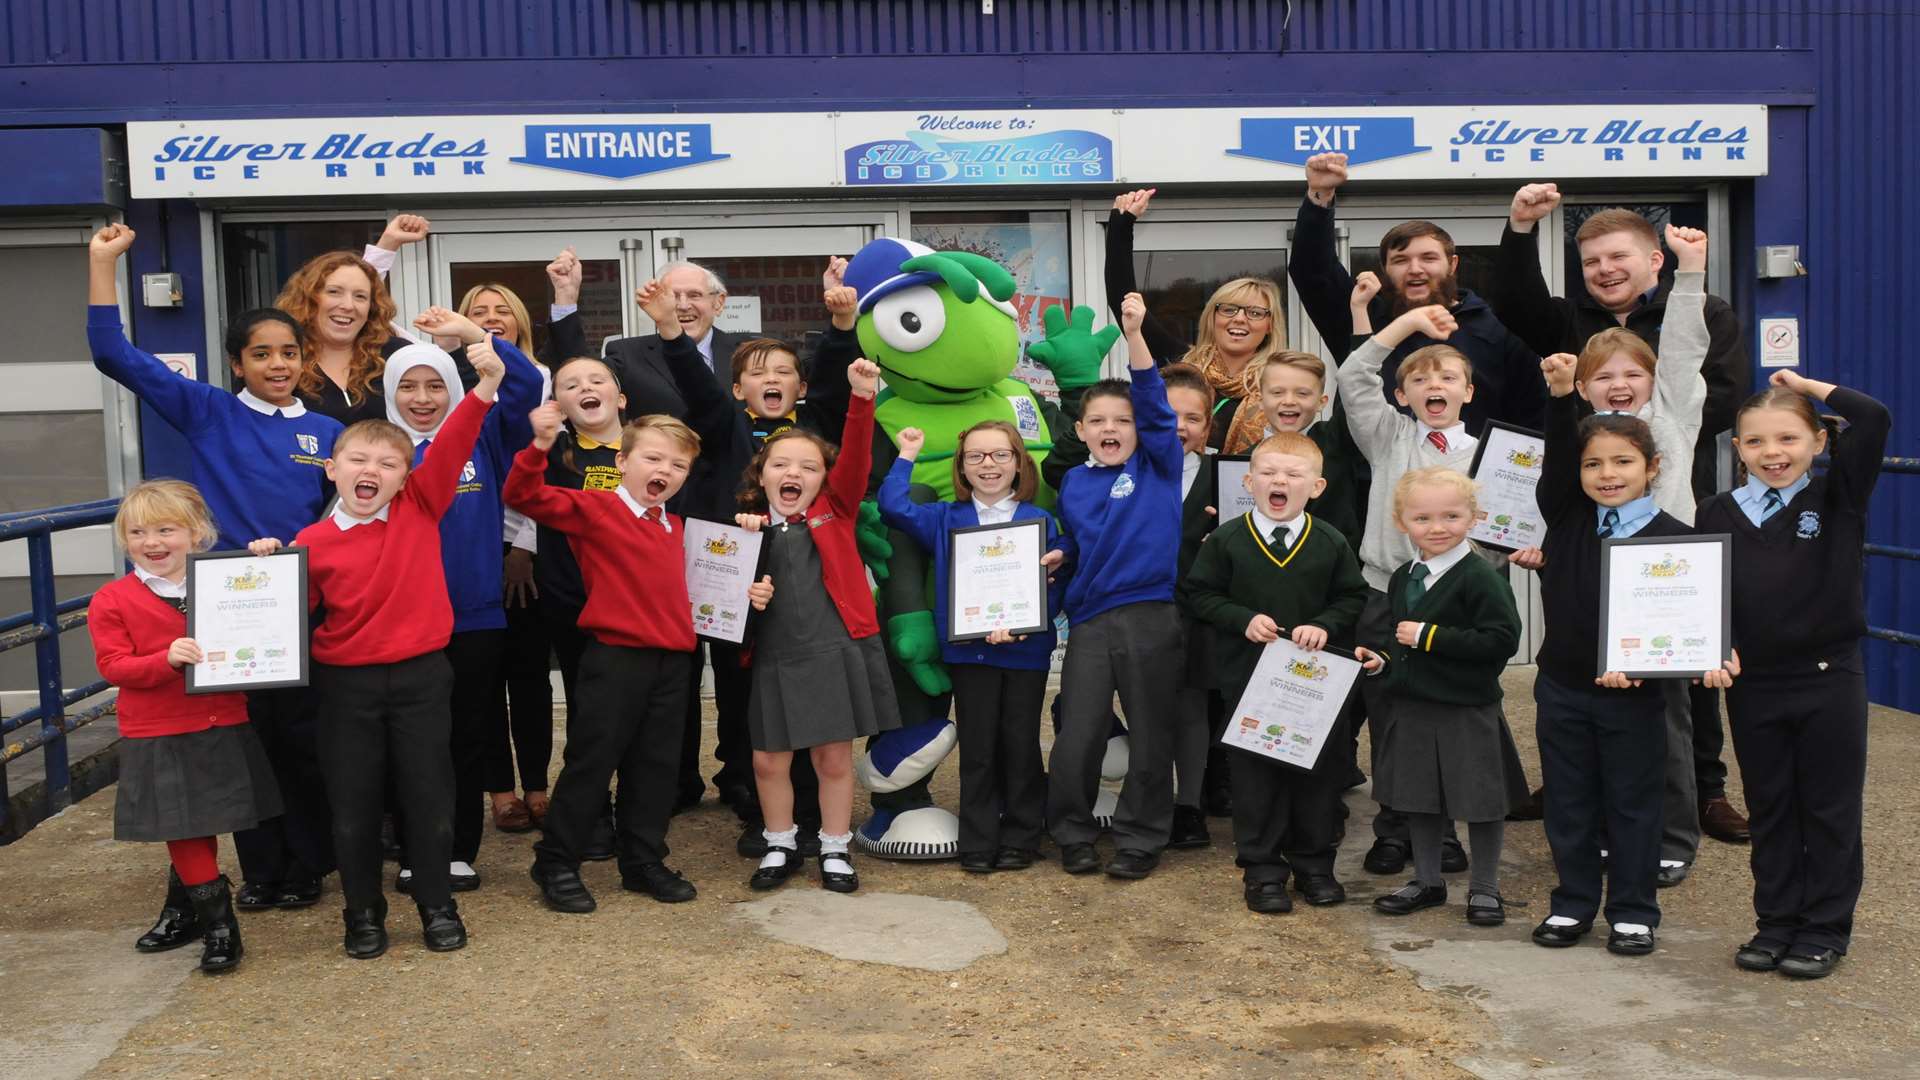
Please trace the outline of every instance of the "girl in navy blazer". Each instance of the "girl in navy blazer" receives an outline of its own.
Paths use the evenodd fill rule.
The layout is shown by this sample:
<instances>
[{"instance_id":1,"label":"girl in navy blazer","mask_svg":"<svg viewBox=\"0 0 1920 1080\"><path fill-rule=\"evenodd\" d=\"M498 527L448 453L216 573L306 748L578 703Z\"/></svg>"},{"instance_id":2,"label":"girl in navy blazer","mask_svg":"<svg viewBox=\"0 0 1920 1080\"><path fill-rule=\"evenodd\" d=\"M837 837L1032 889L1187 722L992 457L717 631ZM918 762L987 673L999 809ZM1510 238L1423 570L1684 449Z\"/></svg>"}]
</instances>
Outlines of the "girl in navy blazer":
<instances>
[{"instance_id":1,"label":"girl in navy blazer","mask_svg":"<svg viewBox=\"0 0 1920 1080\"><path fill-rule=\"evenodd\" d=\"M942 655L952 678L960 756L961 805L959 850L962 869L976 873L1023 869L1033 864L1045 822L1046 782L1037 734L1055 635L1050 627L1043 633L1017 636L997 629L983 640L943 641ZM985 421L962 432L953 466L954 502L914 501L910 477L925 436L919 429L905 428L898 435L899 455L878 491L882 519L911 537L934 557L934 617L944 636L948 626L950 533L977 525L1029 520L1045 521L1049 547L1043 561L1051 575L1070 559L1073 548L1048 512L1032 503L1040 473L1017 430L1005 421ZM1049 577L1048 619L1059 609L1060 584Z\"/></svg>"}]
</instances>

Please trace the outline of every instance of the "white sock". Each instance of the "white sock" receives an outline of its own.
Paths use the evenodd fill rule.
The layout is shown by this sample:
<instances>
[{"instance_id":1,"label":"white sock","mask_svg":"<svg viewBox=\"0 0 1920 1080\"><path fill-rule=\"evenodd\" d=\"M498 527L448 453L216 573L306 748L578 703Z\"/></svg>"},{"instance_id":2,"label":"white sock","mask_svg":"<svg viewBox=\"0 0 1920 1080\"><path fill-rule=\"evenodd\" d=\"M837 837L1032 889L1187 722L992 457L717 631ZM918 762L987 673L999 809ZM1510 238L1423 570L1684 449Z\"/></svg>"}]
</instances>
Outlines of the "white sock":
<instances>
[{"instance_id":1,"label":"white sock","mask_svg":"<svg viewBox=\"0 0 1920 1080\"><path fill-rule=\"evenodd\" d=\"M1545 920L1547 925L1555 927L1570 927L1579 925L1578 920L1564 916L1552 915Z\"/></svg>"},{"instance_id":2,"label":"white sock","mask_svg":"<svg viewBox=\"0 0 1920 1080\"><path fill-rule=\"evenodd\" d=\"M1612 924L1612 930L1617 933L1628 934L1651 934L1651 928L1645 925L1629 923L1625 924Z\"/></svg>"},{"instance_id":3,"label":"white sock","mask_svg":"<svg viewBox=\"0 0 1920 1080\"><path fill-rule=\"evenodd\" d=\"M1688 865L1684 861L1663 859L1659 863L1660 868L1665 869L1674 869L1684 867Z\"/></svg>"},{"instance_id":4,"label":"white sock","mask_svg":"<svg viewBox=\"0 0 1920 1080\"><path fill-rule=\"evenodd\" d=\"M761 868L779 868L787 865L787 852L797 849L797 827L790 827L783 831L777 832L763 828L763 836L770 848L759 864Z\"/></svg>"},{"instance_id":5,"label":"white sock","mask_svg":"<svg viewBox=\"0 0 1920 1080\"><path fill-rule=\"evenodd\" d=\"M837 835L826 834L823 829L819 834L823 871L842 874L854 873L848 856L852 832Z\"/></svg>"}]
</instances>

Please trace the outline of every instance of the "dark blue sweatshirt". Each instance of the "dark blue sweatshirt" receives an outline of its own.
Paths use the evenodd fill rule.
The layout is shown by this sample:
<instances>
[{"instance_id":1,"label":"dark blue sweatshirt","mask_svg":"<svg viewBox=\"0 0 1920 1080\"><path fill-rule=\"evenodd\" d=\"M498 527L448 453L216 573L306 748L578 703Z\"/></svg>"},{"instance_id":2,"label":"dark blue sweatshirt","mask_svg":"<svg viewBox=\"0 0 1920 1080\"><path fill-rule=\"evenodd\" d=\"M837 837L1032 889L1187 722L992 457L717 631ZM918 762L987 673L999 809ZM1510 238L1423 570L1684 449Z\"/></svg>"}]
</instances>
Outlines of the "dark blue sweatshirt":
<instances>
[{"instance_id":1,"label":"dark blue sweatshirt","mask_svg":"<svg viewBox=\"0 0 1920 1080\"><path fill-rule=\"evenodd\" d=\"M1091 460L1068 471L1061 480L1056 508L1061 521L1079 548L1078 563L1067 587L1064 606L1070 622L1081 622L1116 607L1141 602L1173 602L1181 537L1181 488L1183 452L1162 378L1156 369L1131 369L1131 396L1139 446L1120 466L1102 466Z\"/></svg>"},{"instance_id":2,"label":"dark blue sweatshirt","mask_svg":"<svg viewBox=\"0 0 1920 1080\"><path fill-rule=\"evenodd\" d=\"M193 456L193 483L201 490L219 530L216 549L238 549L255 539L271 537L290 544L297 533L320 518L333 493L323 466L343 428L339 422L297 404L260 413L237 394L179 375L126 339L115 305L91 305L88 310L87 336L98 369L133 393L187 438Z\"/></svg>"},{"instance_id":3,"label":"dark blue sweatshirt","mask_svg":"<svg viewBox=\"0 0 1920 1080\"><path fill-rule=\"evenodd\" d=\"M974 664L1013 669L1046 670L1057 639L1050 622L1060 605L1061 587L1057 582L1068 573L1064 568L1056 577L1056 584L1048 590L1048 631L1028 635L1023 641L991 646L983 640L948 642L951 531L980 525L977 508L971 498L956 501L915 503L909 495L914 461L897 457L877 493L883 520L908 534L919 546L933 555L934 598L932 607L935 624L942 637L942 659L948 664ZM1075 550L1073 542L1062 534L1046 510L1022 501L1015 506L1013 521L1045 520L1049 549L1061 548L1070 564Z\"/></svg>"}]
</instances>

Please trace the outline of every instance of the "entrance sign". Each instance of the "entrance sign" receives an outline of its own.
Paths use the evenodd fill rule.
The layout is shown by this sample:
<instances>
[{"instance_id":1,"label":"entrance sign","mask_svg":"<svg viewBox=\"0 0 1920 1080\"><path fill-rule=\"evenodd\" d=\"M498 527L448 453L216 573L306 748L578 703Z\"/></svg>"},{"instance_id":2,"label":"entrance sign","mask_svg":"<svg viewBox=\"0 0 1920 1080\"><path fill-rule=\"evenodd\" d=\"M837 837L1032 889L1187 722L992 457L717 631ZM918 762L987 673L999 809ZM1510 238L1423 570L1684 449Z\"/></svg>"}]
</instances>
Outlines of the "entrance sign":
<instances>
[{"instance_id":1,"label":"entrance sign","mask_svg":"<svg viewBox=\"0 0 1920 1080\"><path fill-rule=\"evenodd\" d=\"M137 198L663 191L714 192L907 187L1000 187L1130 183L1236 183L1296 179L1313 153L1346 152L1356 179L1419 180L1755 176L1767 173L1767 108L1759 105L1516 105L1314 109L1022 109L965 111L451 116L140 121L127 124L130 181Z\"/></svg>"}]
</instances>

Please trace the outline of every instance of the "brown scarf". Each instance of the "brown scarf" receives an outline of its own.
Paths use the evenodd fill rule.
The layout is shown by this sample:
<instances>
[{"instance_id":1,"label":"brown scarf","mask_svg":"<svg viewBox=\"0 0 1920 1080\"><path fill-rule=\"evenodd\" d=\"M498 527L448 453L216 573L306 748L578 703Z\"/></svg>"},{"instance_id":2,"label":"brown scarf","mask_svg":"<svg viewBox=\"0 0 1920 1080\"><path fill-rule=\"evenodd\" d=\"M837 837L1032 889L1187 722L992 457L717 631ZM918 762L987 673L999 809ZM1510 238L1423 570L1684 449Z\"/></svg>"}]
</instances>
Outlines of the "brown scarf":
<instances>
[{"instance_id":1,"label":"brown scarf","mask_svg":"<svg viewBox=\"0 0 1920 1080\"><path fill-rule=\"evenodd\" d=\"M1237 374L1227 372L1217 359L1217 354L1210 350L1207 355L1194 362L1210 384L1219 399L1237 401L1227 432L1222 452L1230 454L1242 453L1260 442L1265 432L1265 418L1260 408L1255 365L1250 362Z\"/></svg>"}]
</instances>

